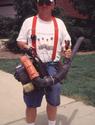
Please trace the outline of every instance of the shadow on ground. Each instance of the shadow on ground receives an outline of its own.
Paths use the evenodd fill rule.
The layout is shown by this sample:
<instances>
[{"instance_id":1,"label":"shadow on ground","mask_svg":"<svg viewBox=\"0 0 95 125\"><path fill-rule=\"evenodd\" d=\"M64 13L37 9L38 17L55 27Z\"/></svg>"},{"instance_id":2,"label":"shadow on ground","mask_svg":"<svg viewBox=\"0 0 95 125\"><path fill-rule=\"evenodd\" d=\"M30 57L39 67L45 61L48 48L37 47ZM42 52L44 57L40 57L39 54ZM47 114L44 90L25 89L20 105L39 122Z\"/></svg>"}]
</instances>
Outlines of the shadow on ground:
<instances>
[{"instance_id":1,"label":"shadow on ground","mask_svg":"<svg viewBox=\"0 0 95 125\"><path fill-rule=\"evenodd\" d=\"M74 119L78 111L77 108L76 111L75 109L69 119L64 115L62 114L58 114L57 117L57 124L55 125L71 125L71 123ZM39 114L38 113L36 125L48 125L48 123L47 116L45 112L43 112ZM21 125L25 124L25 118L23 118L13 121L10 122L4 125ZM63 112L64 112L64 111L63 110Z\"/></svg>"}]
</instances>

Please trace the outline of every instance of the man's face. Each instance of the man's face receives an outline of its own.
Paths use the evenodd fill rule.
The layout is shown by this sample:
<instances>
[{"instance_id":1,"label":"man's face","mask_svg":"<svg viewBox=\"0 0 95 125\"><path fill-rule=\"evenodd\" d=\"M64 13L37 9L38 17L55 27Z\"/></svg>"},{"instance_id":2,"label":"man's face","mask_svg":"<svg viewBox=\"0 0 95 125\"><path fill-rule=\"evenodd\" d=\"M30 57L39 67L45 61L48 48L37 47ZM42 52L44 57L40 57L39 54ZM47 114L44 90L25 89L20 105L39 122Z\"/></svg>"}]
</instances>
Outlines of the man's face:
<instances>
[{"instance_id":1,"label":"man's face","mask_svg":"<svg viewBox=\"0 0 95 125\"><path fill-rule=\"evenodd\" d=\"M49 0L39 0L39 2L37 2L38 11L41 11L44 12L45 10L46 12L51 12L54 9L54 2L52 0L50 1ZM52 2L51 2L52 1Z\"/></svg>"}]
</instances>

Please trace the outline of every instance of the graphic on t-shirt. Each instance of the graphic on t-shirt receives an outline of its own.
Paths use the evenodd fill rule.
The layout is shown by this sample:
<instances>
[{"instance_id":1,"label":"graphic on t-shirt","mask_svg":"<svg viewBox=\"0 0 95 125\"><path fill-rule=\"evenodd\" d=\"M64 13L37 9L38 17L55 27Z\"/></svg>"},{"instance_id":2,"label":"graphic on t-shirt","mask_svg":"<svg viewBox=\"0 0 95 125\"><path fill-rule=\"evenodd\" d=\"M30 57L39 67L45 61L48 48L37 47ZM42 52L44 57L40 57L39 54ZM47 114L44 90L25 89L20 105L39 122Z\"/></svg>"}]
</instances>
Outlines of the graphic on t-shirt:
<instances>
[{"instance_id":1,"label":"graphic on t-shirt","mask_svg":"<svg viewBox=\"0 0 95 125\"><path fill-rule=\"evenodd\" d=\"M36 40L38 45L38 49L41 50L46 49L47 51L52 50L53 50L54 37L52 33L50 34L46 34L40 33L38 34L37 35L37 40Z\"/></svg>"},{"instance_id":2,"label":"graphic on t-shirt","mask_svg":"<svg viewBox=\"0 0 95 125\"><path fill-rule=\"evenodd\" d=\"M37 48L38 56L40 56L40 58L43 62L47 62L51 61L51 57L54 44L54 34L52 33L46 33L42 32L44 33L40 32L38 33L37 34L37 40L36 38Z\"/></svg>"}]
</instances>

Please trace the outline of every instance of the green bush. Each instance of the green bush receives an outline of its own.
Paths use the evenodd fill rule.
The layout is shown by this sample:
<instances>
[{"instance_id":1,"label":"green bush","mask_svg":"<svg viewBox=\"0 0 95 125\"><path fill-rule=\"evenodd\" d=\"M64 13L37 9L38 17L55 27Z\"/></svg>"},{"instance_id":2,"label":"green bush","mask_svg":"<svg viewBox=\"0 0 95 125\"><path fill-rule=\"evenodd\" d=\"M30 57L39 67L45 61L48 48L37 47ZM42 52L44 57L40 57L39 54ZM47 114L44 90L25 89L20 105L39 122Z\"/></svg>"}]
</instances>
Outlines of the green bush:
<instances>
[{"instance_id":1,"label":"green bush","mask_svg":"<svg viewBox=\"0 0 95 125\"><path fill-rule=\"evenodd\" d=\"M18 32L16 31L12 31L10 36L9 41L5 42L6 49L7 47L11 52L16 53L20 53L21 51L18 46L17 43L16 38L17 40Z\"/></svg>"},{"instance_id":2,"label":"green bush","mask_svg":"<svg viewBox=\"0 0 95 125\"><path fill-rule=\"evenodd\" d=\"M82 51L90 51L95 50L95 30L93 26L92 27L91 22L88 26L88 20L76 19L72 18L68 17L70 18L66 18L65 20L67 28L72 39L72 45L74 46L76 42L76 41L80 36L84 36L85 37L85 41L81 44L80 49Z\"/></svg>"},{"instance_id":3,"label":"green bush","mask_svg":"<svg viewBox=\"0 0 95 125\"><path fill-rule=\"evenodd\" d=\"M15 21L14 19L8 17L4 17L0 16L0 37L7 37L8 38L11 32L11 31L13 28Z\"/></svg>"}]
</instances>

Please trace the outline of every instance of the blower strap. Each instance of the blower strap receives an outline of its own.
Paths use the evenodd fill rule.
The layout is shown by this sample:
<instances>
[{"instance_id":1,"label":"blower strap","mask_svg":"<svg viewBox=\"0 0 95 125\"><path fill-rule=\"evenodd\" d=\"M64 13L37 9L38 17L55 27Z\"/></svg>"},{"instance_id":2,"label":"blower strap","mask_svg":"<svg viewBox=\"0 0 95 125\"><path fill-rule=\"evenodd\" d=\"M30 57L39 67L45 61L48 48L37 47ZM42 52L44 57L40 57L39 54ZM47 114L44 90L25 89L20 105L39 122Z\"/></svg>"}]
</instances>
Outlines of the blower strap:
<instances>
[{"instance_id":1,"label":"blower strap","mask_svg":"<svg viewBox=\"0 0 95 125\"><path fill-rule=\"evenodd\" d=\"M36 51L36 26L37 20L37 16L35 16L33 17L32 28L32 33L31 37L32 41L32 47L35 48Z\"/></svg>"},{"instance_id":2,"label":"blower strap","mask_svg":"<svg viewBox=\"0 0 95 125\"><path fill-rule=\"evenodd\" d=\"M56 56L57 47L58 41L58 25L55 17L52 17L52 18L54 25L54 44L52 56L52 60L53 62ZM32 28L32 33L31 37L32 41L32 47L35 48L36 51L36 26L37 20L37 16L35 16L33 17Z\"/></svg>"}]
</instances>

